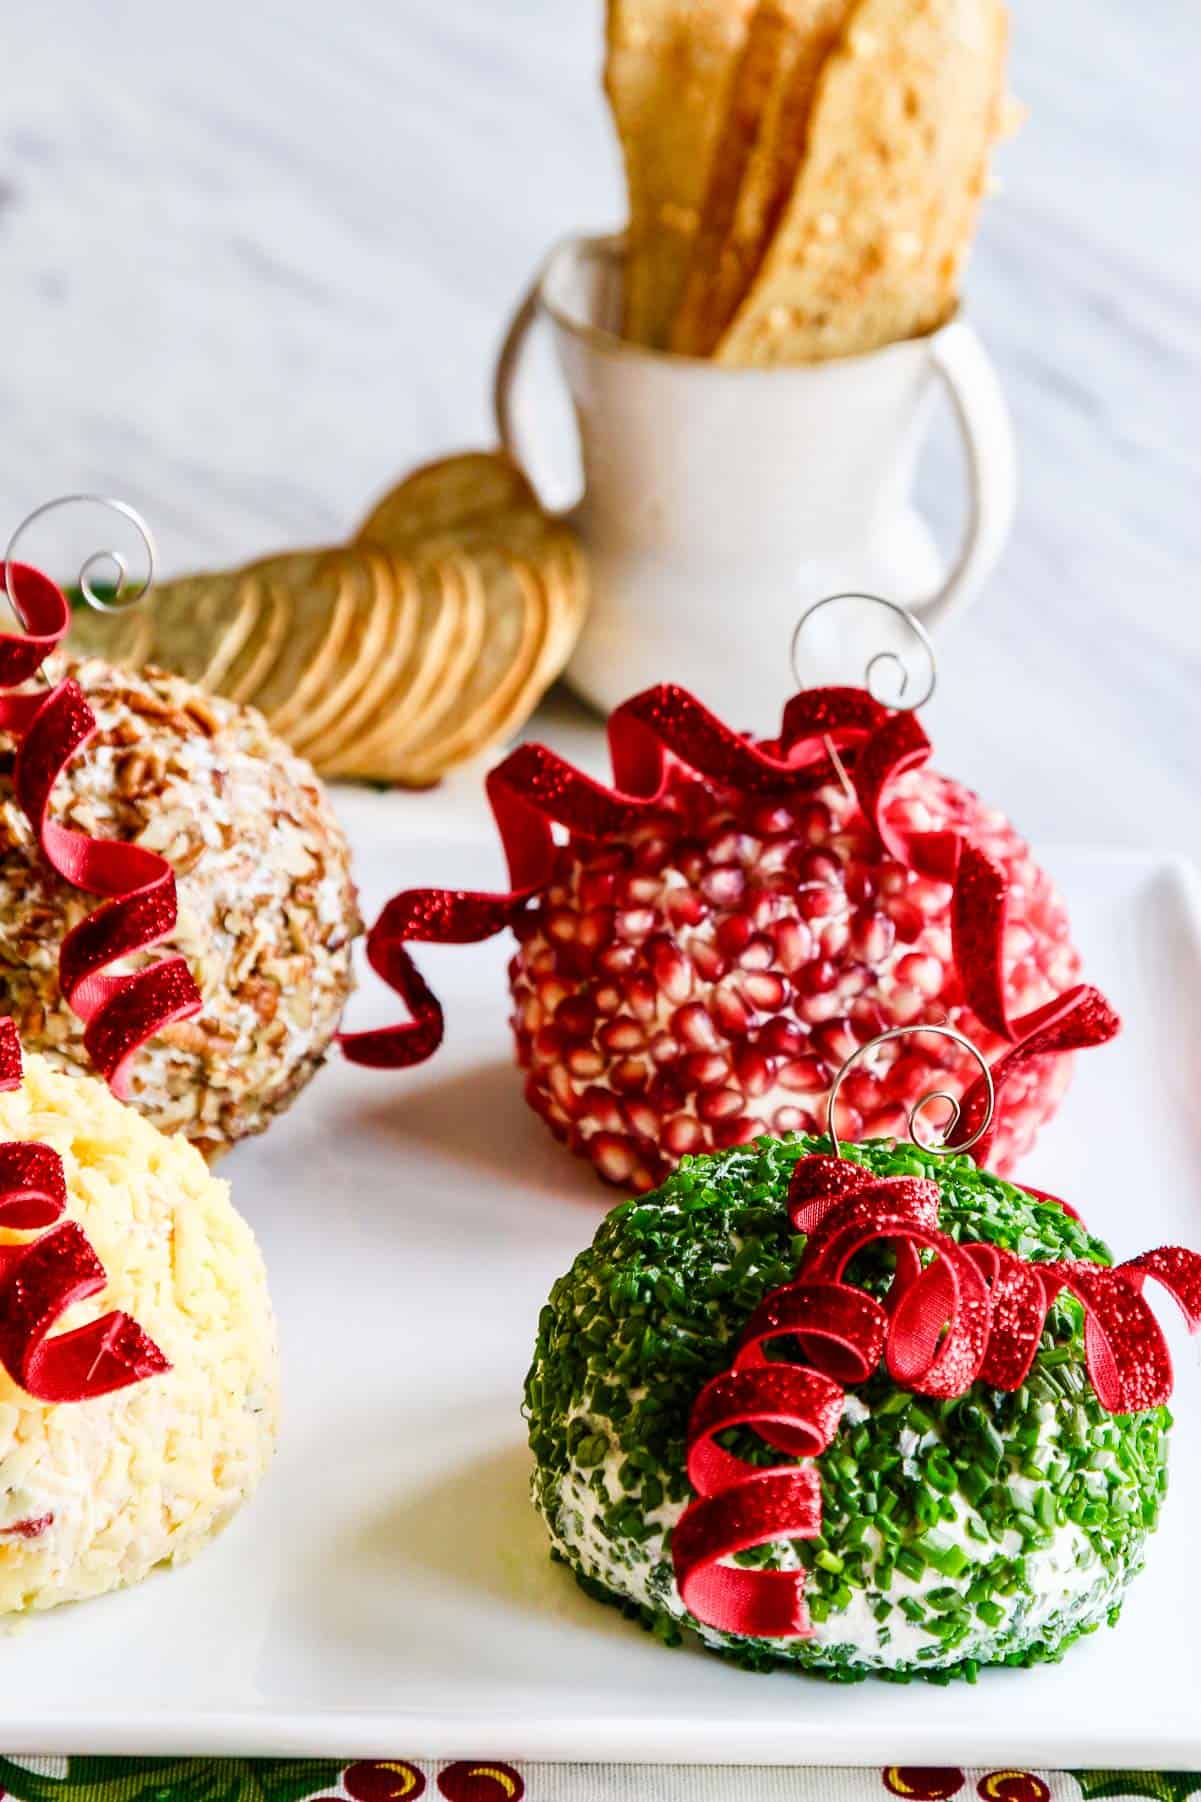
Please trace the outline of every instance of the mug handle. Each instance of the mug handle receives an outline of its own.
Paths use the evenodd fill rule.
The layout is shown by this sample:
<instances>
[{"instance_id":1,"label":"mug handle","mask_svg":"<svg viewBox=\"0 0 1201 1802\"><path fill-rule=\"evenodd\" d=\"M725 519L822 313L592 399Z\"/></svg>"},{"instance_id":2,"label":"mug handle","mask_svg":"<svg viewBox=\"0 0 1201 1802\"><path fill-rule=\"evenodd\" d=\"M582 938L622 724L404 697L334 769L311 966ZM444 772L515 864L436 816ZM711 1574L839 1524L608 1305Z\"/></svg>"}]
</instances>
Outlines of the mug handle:
<instances>
[{"instance_id":1,"label":"mug handle","mask_svg":"<svg viewBox=\"0 0 1201 1802\"><path fill-rule=\"evenodd\" d=\"M975 332L963 321L955 320L931 337L931 353L934 366L944 382L958 427L968 466L970 496L968 525L960 552L942 587L929 599L915 604L913 610L927 628L938 627L973 601L996 564L1012 525L1017 495L1016 452L1012 422L996 370Z\"/></svg>"},{"instance_id":2,"label":"mug handle","mask_svg":"<svg viewBox=\"0 0 1201 1802\"><path fill-rule=\"evenodd\" d=\"M541 317L540 300L545 272L539 271L510 320L497 360L493 381L493 411L501 446L512 462L526 475L544 507L551 512L570 512L579 497L563 506L550 507L541 491L541 485L534 479L528 459L522 454L516 418L516 390L522 371L531 331Z\"/></svg>"}]
</instances>

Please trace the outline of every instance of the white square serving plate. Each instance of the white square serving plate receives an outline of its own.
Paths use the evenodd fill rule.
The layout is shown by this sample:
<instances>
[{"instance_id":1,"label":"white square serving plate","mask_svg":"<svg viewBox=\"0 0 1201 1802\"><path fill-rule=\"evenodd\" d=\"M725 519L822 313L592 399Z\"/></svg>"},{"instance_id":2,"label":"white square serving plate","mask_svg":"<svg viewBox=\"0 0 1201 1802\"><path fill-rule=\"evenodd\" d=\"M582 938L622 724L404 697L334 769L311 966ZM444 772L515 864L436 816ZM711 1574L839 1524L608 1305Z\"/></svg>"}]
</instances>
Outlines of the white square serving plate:
<instances>
[{"instance_id":1,"label":"white square serving plate","mask_svg":"<svg viewBox=\"0 0 1201 1802\"><path fill-rule=\"evenodd\" d=\"M448 1040L435 1062L411 1073L368 1073L334 1057L285 1120L222 1167L267 1256L284 1348L285 1419L278 1460L255 1503L196 1563L131 1591L33 1620L0 1642L0 1745L12 1752L460 1757L762 1763L1201 1767L1201 1379L1194 1350L1162 1297L1178 1374L1172 1496L1118 1631L1094 1634L1056 1667L984 1673L977 1685L835 1685L793 1674L751 1675L696 1650L667 1650L615 1612L587 1600L548 1552L527 1497L529 1462L519 1404L540 1303L613 1201L526 1109L510 1053L504 972L508 941L424 953L420 960L448 1008ZM1068 901L1088 972L1126 1016L1120 1040L1080 1058L1069 1098L1026 1167L1030 1181L1070 1198L1122 1257L1161 1242L1201 1243L1201 905L1190 869L1170 859L1058 850L1045 855ZM394 889L419 883L497 887L504 873L494 839L472 827L418 836L397 797L356 795L345 804L368 916ZM371 978L351 1006L354 1025L398 1017L396 1001Z\"/></svg>"}]
</instances>

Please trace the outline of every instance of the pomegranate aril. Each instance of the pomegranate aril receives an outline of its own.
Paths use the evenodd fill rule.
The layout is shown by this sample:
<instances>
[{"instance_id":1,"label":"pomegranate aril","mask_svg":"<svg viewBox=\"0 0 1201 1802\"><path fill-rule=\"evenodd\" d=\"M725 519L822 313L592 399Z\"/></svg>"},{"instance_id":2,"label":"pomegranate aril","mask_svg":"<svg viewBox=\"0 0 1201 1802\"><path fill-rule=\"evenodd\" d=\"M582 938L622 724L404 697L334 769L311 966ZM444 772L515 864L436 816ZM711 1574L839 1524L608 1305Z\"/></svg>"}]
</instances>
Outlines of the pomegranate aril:
<instances>
[{"instance_id":1,"label":"pomegranate aril","mask_svg":"<svg viewBox=\"0 0 1201 1802\"><path fill-rule=\"evenodd\" d=\"M618 908L615 919L615 930L619 939L636 943L646 938L654 929L657 923L657 914L653 908L645 907Z\"/></svg>"},{"instance_id":2,"label":"pomegranate aril","mask_svg":"<svg viewBox=\"0 0 1201 1802\"><path fill-rule=\"evenodd\" d=\"M604 1180L616 1185L629 1182L639 1162L636 1144L628 1136L610 1131L602 1131L593 1135L589 1142L589 1149L594 1163Z\"/></svg>"},{"instance_id":3,"label":"pomegranate aril","mask_svg":"<svg viewBox=\"0 0 1201 1802\"><path fill-rule=\"evenodd\" d=\"M684 1109L687 1103L687 1096L681 1084L671 1075L666 1075L660 1070L652 1079L646 1094L647 1103L652 1106L661 1118Z\"/></svg>"},{"instance_id":4,"label":"pomegranate aril","mask_svg":"<svg viewBox=\"0 0 1201 1802\"><path fill-rule=\"evenodd\" d=\"M532 1051L534 1062L544 1066L548 1066L558 1061L564 1049L563 1035L553 1026L544 1026L533 1036Z\"/></svg>"},{"instance_id":5,"label":"pomegranate aril","mask_svg":"<svg viewBox=\"0 0 1201 1802\"><path fill-rule=\"evenodd\" d=\"M808 1035L794 1023L778 1015L763 1025L756 1036L756 1045L768 1056L796 1059L803 1054L808 1044Z\"/></svg>"},{"instance_id":6,"label":"pomegranate aril","mask_svg":"<svg viewBox=\"0 0 1201 1802\"><path fill-rule=\"evenodd\" d=\"M621 1014L599 1026L597 1037L600 1045L607 1051L622 1054L641 1049L646 1041L642 1026L628 1014Z\"/></svg>"},{"instance_id":7,"label":"pomegranate aril","mask_svg":"<svg viewBox=\"0 0 1201 1802\"><path fill-rule=\"evenodd\" d=\"M606 1062L604 1055L593 1046L575 1046L567 1052L565 1061L567 1069L573 1077L579 1080L590 1081L603 1073Z\"/></svg>"},{"instance_id":8,"label":"pomegranate aril","mask_svg":"<svg viewBox=\"0 0 1201 1802\"><path fill-rule=\"evenodd\" d=\"M744 1046L734 1053L734 1073L737 1084L745 1097L750 1098L765 1094L773 1085L773 1064L760 1050Z\"/></svg>"},{"instance_id":9,"label":"pomegranate aril","mask_svg":"<svg viewBox=\"0 0 1201 1802\"><path fill-rule=\"evenodd\" d=\"M829 1020L842 1014L845 1006L843 998L836 992L831 992L799 997L795 1010L802 1020L811 1025Z\"/></svg>"},{"instance_id":10,"label":"pomegranate aril","mask_svg":"<svg viewBox=\"0 0 1201 1802\"><path fill-rule=\"evenodd\" d=\"M607 1017L618 1013L623 1004L622 990L612 983L605 983L597 987L593 992L593 999L598 1015Z\"/></svg>"},{"instance_id":11,"label":"pomegranate aril","mask_svg":"<svg viewBox=\"0 0 1201 1802\"><path fill-rule=\"evenodd\" d=\"M850 942L858 956L873 965L878 965L891 949L895 936L895 924L886 914L873 910L863 909L853 915L850 924Z\"/></svg>"},{"instance_id":12,"label":"pomegranate aril","mask_svg":"<svg viewBox=\"0 0 1201 1802\"><path fill-rule=\"evenodd\" d=\"M896 1104L885 1104L864 1117L863 1133L866 1138L891 1138L904 1139L908 1136L908 1117L905 1109Z\"/></svg>"},{"instance_id":13,"label":"pomegranate aril","mask_svg":"<svg viewBox=\"0 0 1201 1802\"><path fill-rule=\"evenodd\" d=\"M715 935L716 943L728 957L736 959L753 935L753 925L745 912L725 916L717 925Z\"/></svg>"},{"instance_id":14,"label":"pomegranate aril","mask_svg":"<svg viewBox=\"0 0 1201 1802\"><path fill-rule=\"evenodd\" d=\"M753 808L750 818L750 822L755 832L765 837L790 831L794 825L794 816L790 808L783 804L770 802L759 804Z\"/></svg>"},{"instance_id":15,"label":"pomegranate aril","mask_svg":"<svg viewBox=\"0 0 1201 1802\"><path fill-rule=\"evenodd\" d=\"M556 1102L566 1118L576 1118L582 1110L580 1098L572 1082L567 1067L562 1064L552 1069L549 1079L550 1090Z\"/></svg>"},{"instance_id":16,"label":"pomegranate aril","mask_svg":"<svg viewBox=\"0 0 1201 1802\"><path fill-rule=\"evenodd\" d=\"M821 802L810 802L798 809L796 815L796 827L799 834L810 844L814 845L822 843L829 837L834 828L834 820L830 809Z\"/></svg>"},{"instance_id":17,"label":"pomegranate aril","mask_svg":"<svg viewBox=\"0 0 1201 1802\"><path fill-rule=\"evenodd\" d=\"M859 1111L848 1104L840 1094L834 1110L834 1132L839 1139L854 1142L863 1137L863 1119ZM820 1112L820 1118L828 1119L828 1109L823 1108Z\"/></svg>"},{"instance_id":18,"label":"pomegranate aril","mask_svg":"<svg viewBox=\"0 0 1201 1802\"><path fill-rule=\"evenodd\" d=\"M832 990L837 984L839 973L836 965L830 960L823 957L810 960L795 973L794 984L800 995L814 995Z\"/></svg>"},{"instance_id":19,"label":"pomegranate aril","mask_svg":"<svg viewBox=\"0 0 1201 1802\"><path fill-rule=\"evenodd\" d=\"M710 909L707 903L693 888L673 888L663 896L663 909L669 920L678 927L694 926L699 924L708 916Z\"/></svg>"},{"instance_id":20,"label":"pomegranate aril","mask_svg":"<svg viewBox=\"0 0 1201 1802\"><path fill-rule=\"evenodd\" d=\"M881 1080L866 1070L859 1068L849 1072L842 1086L841 1093L849 1104L865 1115L883 1106L883 1089Z\"/></svg>"},{"instance_id":21,"label":"pomegranate aril","mask_svg":"<svg viewBox=\"0 0 1201 1802\"><path fill-rule=\"evenodd\" d=\"M874 873L865 864L855 864L846 871L845 888L848 899L856 905L861 905L871 900L878 890Z\"/></svg>"},{"instance_id":22,"label":"pomegranate aril","mask_svg":"<svg viewBox=\"0 0 1201 1802\"><path fill-rule=\"evenodd\" d=\"M555 1025L568 1036L574 1038L590 1038L595 1027L597 1018L595 1007L585 995L573 994L564 998L557 1007L554 1018Z\"/></svg>"},{"instance_id":23,"label":"pomegranate aril","mask_svg":"<svg viewBox=\"0 0 1201 1802\"><path fill-rule=\"evenodd\" d=\"M776 963L787 973L795 973L811 957L813 943L812 931L802 922L795 919L786 919L776 922L770 933L774 944Z\"/></svg>"},{"instance_id":24,"label":"pomegranate aril","mask_svg":"<svg viewBox=\"0 0 1201 1802\"><path fill-rule=\"evenodd\" d=\"M713 1019L721 1030L729 1035L742 1036L751 1028L751 1013L742 997L731 983L727 982L719 985L714 991L710 1004Z\"/></svg>"},{"instance_id":25,"label":"pomegranate aril","mask_svg":"<svg viewBox=\"0 0 1201 1802\"><path fill-rule=\"evenodd\" d=\"M725 1084L731 1073L731 1063L727 1056L719 1052L693 1054L683 1059L680 1065L680 1073L689 1087L699 1089L715 1088Z\"/></svg>"},{"instance_id":26,"label":"pomegranate aril","mask_svg":"<svg viewBox=\"0 0 1201 1802\"><path fill-rule=\"evenodd\" d=\"M702 893L713 905L725 908L736 906L743 894L746 886L746 878L743 869L736 865L726 865L709 869L701 880Z\"/></svg>"},{"instance_id":27,"label":"pomegranate aril","mask_svg":"<svg viewBox=\"0 0 1201 1802\"><path fill-rule=\"evenodd\" d=\"M740 1116L715 1122L711 1128L713 1142L716 1148L724 1149L747 1143L764 1133L766 1129L763 1120L754 1117Z\"/></svg>"},{"instance_id":28,"label":"pomegranate aril","mask_svg":"<svg viewBox=\"0 0 1201 1802\"><path fill-rule=\"evenodd\" d=\"M745 970L765 971L770 969L774 961L774 948L771 940L762 934L757 934L748 941L737 957L738 965Z\"/></svg>"},{"instance_id":29,"label":"pomegranate aril","mask_svg":"<svg viewBox=\"0 0 1201 1802\"><path fill-rule=\"evenodd\" d=\"M662 1145L672 1156L678 1158L701 1149L704 1137L703 1128L694 1116L680 1114L668 1120L662 1129Z\"/></svg>"},{"instance_id":30,"label":"pomegranate aril","mask_svg":"<svg viewBox=\"0 0 1201 1802\"><path fill-rule=\"evenodd\" d=\"M635 909L644 908L655 902L659 894L660 884L655 877L632 871L621 876L616 885L616 898L620 909Z\"/></svg>"},{"instance_id":31,"label":"pomegranate aril","mask_svg":"<svg viewBox=\"0 0 1201 1802\"><path fill-rule=\"evenodd\" d=\"M698 1116L703 1120L710 1123L739 1114L743 1106L743 1097L740 1090L728 1087L703 1091L699 1096L696 1104Z\"/></svg>"},{"instance_id":32,"label":"pomegranate aril","mask_svg":"<svg viewBox=\"0 0 1201 1802\"><path fill-rule=\"evenodd\" d=\"M623 976L628 974L638 965L641 954L638 948L631 943L615 943L607 946L600 954L597 961L601 969L612 976Z\"/></svg>"},{"instance_id":33,"label":"pomegranate aril","mask_svg":"<svg viewBox=\"0 0 1201 1802\"><path fill-rule=\"evenodd\" d=\"M809 1056L785 1062L776 1071L776 1083L786 1090L804 1093L820 1093L828 1087L828 1076L824 1065L817 1057Z\"/></svg>"},{"instance_id":34,"label":"pomegranate aril","mask_svg":"<svg viewBox=\"0 0 1201 1802\"><path fill-rule=\"evenodd\" d=\"M700 1002L691 1002L675 1010L671 1018L672 1030L681 1043L691 1049L711 1051L720 1048L720 1036L708 1011Z\"/></svg>"},{"instance_id":35,"label":"pomegranate aril","mask_svg":"<svg viewBox=\"0 0 1201 1802\"><path fill-rule=\"evenodd\" d=\"M747 833L726 829L711 840L707 848L712 863L717 866L725 866L735 864L751 864L756 860L760 847L759 840Z\"/></svg>"},{"instance_id":36,"label":"pomegranate aril","mask_svg":"<svg viewBox=\"0 0 1201 1802\"><path fill-rule=\"evenodd\" d=\"M596 955L609 945L613 936L613 913L611 909L597 908L583 915L580 920L575 947Z\"/></svg>"},{"instance_id":37,"label":"pomegranate aril","mask_svg":"<svg viewBox=\"0 0 1201 1802\"><path fill-rule=\"evenodd\" d=\"M609 1091L593 1084L585 1089L581 1097L581 1113L595 1123L599 1129L617 1132L621 1130L623 1119L617 1097Z\"/></svg>"},{"instance_id":38,"label":"pomegranate aril","mask_svg":"<svg viewBox=\"0 0 1201 1802\"><path fill-rule=\"evenodd\" d=\"M918 990L902 985L890 989L884 1001L885 1010L892 1023L899 1025L911 1024L921 1016L926 1004L926 998Z\"/></svg>"},{"instance_id":39,"label":"pomegranate aril","mask_svg":"<svg viewBox=\"0 0 1201 1802\"><path fill-rule=\"evenodd\" d=\"M837 857L828 850L809 847L802 850L794 863L794 870L799 882L803 884L818 884L829 886L840 883L842 867Z\"/></svg>"},{"instance_id":40,"label":"pomegranate aril","mask_svg":"<svg viewBox=\"0 0 1201 1802\"><path fill-rule=\"evenodd\" d=\"M835 889L814 884L800 889L797 896L798 909L805 919L816 921L836 913L843 906L843 898Z\"/></svg>"},{"instance_id":41,"label":"pomegranate aril","mask_svg":"<svg viewBox=\"0 0 1201 1802\"><path fill-rule=\"evenodd\" d=\"M816 1131L816 1119L810 1111L798 1107L786 1106L776 1110L772 1117L772 1130L780 1136L791 1132L804 1133Z\"/></svg>"},{"instance_id":42,"label":"pomegranate aril","mask_svg":"<svg viewBox=\"0 0 1201 1802\"><path fill-rule=\"evenodd\" d=\"M836 1069L859 1049L859 1041L848 1018L840 1017L821 1024L815 1027L812 1034L812 1042L818 1054L826 1064Z\"/></svg>"},{"instance_id":43,"label":"pomegranate aril","mask_svg":"<svg viewBox=\"0 0 1201 1802\"><path fill-rule=\"evenodd\" d=\"M942 965L933 957L911 952L899 959L896 965L894 974L899 982L910 986L924 996L931 997L938 995L943 988L944 972Z\"/></svg>"},{"instance_id":44,"label":"pomegranate aril","mask_svg":"<svg viewBox=\"0 0 1201 1802\"><path fill-rule=\"evenodd\" d=\"M692 991L693 981L692 965L675 940L664 934L657 934L648 939L644 952L652 975L657 985L670 1000L677 1003L685 1001Z\"/></svg>"},{"instance_id":45,"label":"pomegranate aril","mask_svg":"<svg viewBox=\"0 0 1201 1802\"><path fill-rule=\"evenodd\" d=\"M717 944L695 935L687 941L686 949L697 976L705 983L715 983L726 973L727 961Z\"/></svg>"},{"instance_id":46,"label":"pomegranate aril","mask_svg":"<svg viewBox=\"0 0 1201 1802\"><path fill-rule=\"evenodd\" d=\"M564 908L555 908L547 911L544 920L544 930L548 938L559 943L573 942L578 934L579 914L577 910Z\"/></svg>"},{"instance_id":47,"label":"pomegranate aril","mask_svg":"<svg viewBox=\"0 0 1201 1802\"><path fill-rule=\"evenodd\" d=\"M645 1100L624 1101L622 1111L630 1131L643 1138L654 1142L658 1137L660 1122L658 1112Z\"/></svg>"},{"instance_id":48,"label":"pomegranate aril","mask_svg":"<svg viewBox=\"0 0 1201 1802\"><path fill-rule=\"evenodd\" d=\"M650 974L640 970L629 979L626 985L626 999L630 1012L644 1024L649 1024L656 1019L658 1012L658 993L656 984Z\"/></svg>"},{"instance_id":49,"label":"pomegranate aril","mask_svg":"<svg viewBox=\"0 0 1201 1802\"><path fill-rule=\"evenodd\" d=\"M783 1005L787 988L782 977L770 971L748 971L739 978L739 986L743 994L755 1008L763 1012L775 1012Z\"/></svg>"},{"instance_id":50,"label":"pomegranate aril","mask_svg":"<svg viewBox=\"0 0 1201 1802\"><path fill-rule=\"evenodd\" d=\"M516 1010L516 1019L521 1030L528 1034L536 1032L543 1023L544 1017L543 1010L537 998L531 993L521 1000Z\"/></svg>"},{"instance_id":51,"label":"pomegranate aril","mask_svg":"<svg viewBox=\"0 0 1201 1802\"><path fill-rule=\"evenodd\" d=\"M907 943L913 943L920 937L924 927L924 917L917 905L905 898L889 898L886 904L887 912L894 925L898 938Z\"/></svg>"}]
</instances>

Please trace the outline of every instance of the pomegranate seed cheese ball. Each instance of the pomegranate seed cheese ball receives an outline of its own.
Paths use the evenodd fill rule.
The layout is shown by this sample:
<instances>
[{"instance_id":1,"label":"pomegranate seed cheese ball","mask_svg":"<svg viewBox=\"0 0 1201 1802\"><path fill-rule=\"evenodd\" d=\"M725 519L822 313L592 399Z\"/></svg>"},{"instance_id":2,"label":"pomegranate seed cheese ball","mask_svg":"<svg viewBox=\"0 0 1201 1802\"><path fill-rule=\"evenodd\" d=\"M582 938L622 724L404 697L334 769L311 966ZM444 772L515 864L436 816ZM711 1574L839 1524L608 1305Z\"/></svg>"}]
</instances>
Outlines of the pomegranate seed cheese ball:
<instances>
[{"instance_id":1,"label":"pomegranate seed cheese ball","mask_svg":"<svg viewBox=\"0 0 1201 1802\"><path fill-rule=\"evenodd\" d=\"M0 1595L0 1611L42 1610L138 1582L156 1567L186 1561L226 1525L257 1485L269 1462L276 1433L278 1379L276 1337L263 1264L252 1234L195 1148L179 1137L167 1138L93 1078L58 1071L34 1054L0 1098ZM35 1222L50 1229L31 1240Z\"/></svg>"},{"instance_id":2,"label":"pomegranate seed cheese ball","mask_svg":"<svg viewBox=\"0 0 1201 1802\"><path fill-rule=\"evenodd\" d=\"M793 799L764 801L713 786L677 769L657 810L622 837L600 843L575 840L560 850L550 885L517 924L520 947L510 966L515 1039L530 1105L610 1183L647 1191L683 1156L744 1143L762 1133L815 1132L835 1072L860 1044L893 1026L946 1021L993 1056L1005 1048L970 1012L953 955L950 882L919 873L890 856L856 802L833 780ZM1010 894L1003 949L1005 1002L1015 1015L1035 1010L1075 982L1080 968L1062 901L1008 820L950 778L925 770L900 775L886 801L888 825L901 833L954 831L986 853L1005 874ZM846 1084L838 1133L850 1139L902 1133L910 1104L934 1086L960 1096L976 1073L964 1052L933 1040L880 1051L874 1069L856 1071ZM1029 1061L1005 1090L992 1162L1007 1171L1029 1148L1068 1087L1071 1060L1046 1058Z\"/></svg>"},{"instance_id":3,"label":"pomegranate seed cheese ball","mask_svg":"<svg viewBox=\"0 0 1201 1802\"><path fill-rule=\"evenodd\" d=\"M174 875L179 909L162 945L183 958L200 996L199 1012L168 1022L131 1060L124 1096L160 1129L182 1133L210 1156L263 1129L286 1108L320 1066L336 1032L351 985L351 944L361 928L347 845L322 786L309 765L269 731L260 715L154 669L119 670L94 658L68 669L98 728L64 765L50 794L48 814L53 826L157 855ZM12 741L0 741L10 754L0 785L0 1012L13 1016L27 1049L43 1053L56 1068L93 1070L82 1014L68 1003L59 974L63 941L96 909L96 897L62 878L46 855L14 783ZM160 954L138 950L132 967L145 968Z\"/></svg>"},{"instance_id":4,"label":"pomegranate seed cheese ball","mask_svg":"<svg viewBox=\"0 0 1201 1802\"><path fill-rule=\"evenodd\" d=\"M705 1645L757 1670L783 1663L838 1679L973 1676L981 1664L1045 1661L1116 1614L1127 1584L1138 1570L1165 1491L1170 1369L1156 1323L1140 1314L1138 1346L1113 1325L1140 1311L1142 1275L1172 1266L1175 1299L1201 1324L1201 1258L1174 1249L1111 1270L1108 1250L1057 1202L1019 1190L961 1157L940 1158L907 1145L864 1143L829 1157L827 1140L763 1141L683 1163L656 1193L617 1206L542 1309L524 1404L536 1466L532 1493L557 1555L592 1596L617 1604L671 1644L689 1627ZM1090 1353L1079 1298L1086 1298L1106 1356Z\"/></svg>"}]
</instances>

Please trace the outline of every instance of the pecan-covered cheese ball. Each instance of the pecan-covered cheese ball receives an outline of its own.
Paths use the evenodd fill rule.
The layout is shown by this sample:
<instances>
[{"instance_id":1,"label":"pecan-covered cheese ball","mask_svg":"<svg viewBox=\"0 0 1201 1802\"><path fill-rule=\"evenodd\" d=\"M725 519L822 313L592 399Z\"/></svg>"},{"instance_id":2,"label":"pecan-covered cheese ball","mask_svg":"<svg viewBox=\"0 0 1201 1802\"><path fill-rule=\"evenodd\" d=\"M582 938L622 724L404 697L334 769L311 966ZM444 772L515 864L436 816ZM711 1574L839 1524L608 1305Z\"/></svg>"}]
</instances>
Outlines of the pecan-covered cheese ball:
<instances>
[{"instance_id":1,"label":"pecan-covered cheese ball","mask_svg":"<svg viewBox=\"0 0 1201 1802\"><path fill-rule=\"evenodd\" d=\"M352 985L351 943L361 928L346 839L312 768L271 733L259 713L211 696L177 677L152 669L127 672L92 658L66 670L81 686L98 721L98 733L70 762L54 789L49 812L56 821L97 837L135 842L166 857L178 879L178 922L169 939L142 962L173 949L184 956L204 998L202 1013L163 1030L134 1059L128 1100L161 1129L184 1134L210 1156L261 1130L288 1105L324 1060ZM62 997L57 963L63 938L98 902L51 870L12 791L13 741L0 735L0 1013L12 1014L27 1050L40 1052L56 1067L90 1069L81 1022Z\"/></svg>"}]
</instances>

